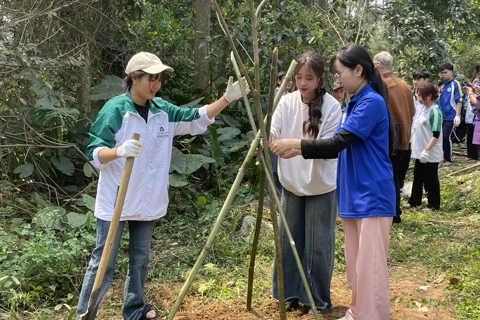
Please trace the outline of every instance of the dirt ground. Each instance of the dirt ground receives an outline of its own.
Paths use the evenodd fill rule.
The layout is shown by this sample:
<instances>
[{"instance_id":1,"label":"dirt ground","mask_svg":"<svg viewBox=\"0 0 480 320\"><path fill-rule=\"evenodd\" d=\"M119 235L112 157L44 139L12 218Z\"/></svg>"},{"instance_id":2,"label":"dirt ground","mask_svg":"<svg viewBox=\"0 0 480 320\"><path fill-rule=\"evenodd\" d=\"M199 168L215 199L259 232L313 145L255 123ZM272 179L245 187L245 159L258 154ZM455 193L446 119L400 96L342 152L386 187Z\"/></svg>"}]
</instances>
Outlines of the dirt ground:
<instances>
[{"instance_id":1,"label":"dirt ground","mask_svg":"<svg viewBox=\"0 0 480 320\"><path fill-rule=\"evenodd\" d=\"M423 319L448 320L452 319L453 307L448 307L446 302L447 294L444 288L446 279L429 279L425 269L405 268L398 266L390 266L390 303L392 320L410 320ZM187 295L184 300L174 319L179 320L261 320L279 319L278 306L277 301L270 299L266 299L259 305L254 305L251 312L246 311L246 299L231 300L228 304L220 303L205 303L200 296L191 296ZM320 315L320 319L327 320L334 320L343 316L348 308L350 294L345 274L335 274L332 283L332 301L335 306L330 315ZM163 315L162 319L166 319L166 315L174 303L183 284L168 284L156 286L149 284L148 295L150 301ZM119 320L123 318L113 315L121 310L121 303L117 306L113 305L105 306L99 313L98 319L110 319ZM303 314L298 311L287 312L287 319L300 319L304 320L315 319L313 315ZM115 301L115 295L121 300L122 290L114 285L103 301Z\"/></svg>"}]
</instances>

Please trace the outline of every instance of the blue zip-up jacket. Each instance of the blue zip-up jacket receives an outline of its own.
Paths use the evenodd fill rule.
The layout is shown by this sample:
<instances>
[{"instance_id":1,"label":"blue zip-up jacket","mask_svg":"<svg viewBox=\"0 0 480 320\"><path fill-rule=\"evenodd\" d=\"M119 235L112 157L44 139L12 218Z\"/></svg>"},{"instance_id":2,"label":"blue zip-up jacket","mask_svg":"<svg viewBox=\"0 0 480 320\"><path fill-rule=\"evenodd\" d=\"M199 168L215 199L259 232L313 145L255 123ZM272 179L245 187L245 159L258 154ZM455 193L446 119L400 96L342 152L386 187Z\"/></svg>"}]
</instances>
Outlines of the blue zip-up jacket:
<instances>
[{"instance_id":1,"label":"blue zip-up jacket","mask_svg":"<svg viewBox=\"0 0 480 320\"><path fill-rule=\"evenodd\" d=\"M439 99L439 103L442 111L444 120L453 120L456 115L456 104L462 101L462 89L459 81L458 81L453 78L447 82L442 85Z\"/></svg>"}]
</instances>

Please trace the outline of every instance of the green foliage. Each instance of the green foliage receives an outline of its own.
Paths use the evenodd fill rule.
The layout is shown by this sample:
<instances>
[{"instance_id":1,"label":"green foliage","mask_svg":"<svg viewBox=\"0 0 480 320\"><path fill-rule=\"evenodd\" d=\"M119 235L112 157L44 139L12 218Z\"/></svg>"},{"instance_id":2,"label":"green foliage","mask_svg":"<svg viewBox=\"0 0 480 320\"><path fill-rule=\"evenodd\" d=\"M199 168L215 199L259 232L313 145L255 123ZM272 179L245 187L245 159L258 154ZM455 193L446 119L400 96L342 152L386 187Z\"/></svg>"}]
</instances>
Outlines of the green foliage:
<instances>
[{"instance_id":1,"label":"green foliage","mask_svg":"<svg viewBox=\"0 0 480 320\"><path fill-rule=\"evenodd\" d=\"M54 206L39 194L35 193L25 201L25 195L12 185L2 182L0 186L2 193L0 212L0 263L3 267L0 271L0 308L9 309L13 312L23 310L37 310L43 307L47 309L60 303L64 303L72 299L72 294L78 288L89 251L95 243L95 238L93 230L94 222L93 213L88 209L93 209L91 197L85 195L83 201L77 205L78 212L67 212L63 208ZM34 213L31 219L24 212L30 212Z\"/></svg>"},{"instance_id":2,"label":"green foliage","mask_svg":"<svg viewBox=\"0 0 480 320\"><path fill-rule=\"evenodd\" d=\"M436 75L439 65L445 62L452 62L456 52L462 52L467 53L473 38L480 26L474 13L479 10L466 1L460 0L446 2L439 0L426 1L409 0L405 1L388 1L385 13L389 25L386 32L390 45L391 52L394 56L399 58L395 64L400 75L409 78L415 69L422 67L430 71L432 75L431 81L437 81L438 77ZM466 44L465 49L459 48L459 43Z\"/></svg>"}]
</instances>

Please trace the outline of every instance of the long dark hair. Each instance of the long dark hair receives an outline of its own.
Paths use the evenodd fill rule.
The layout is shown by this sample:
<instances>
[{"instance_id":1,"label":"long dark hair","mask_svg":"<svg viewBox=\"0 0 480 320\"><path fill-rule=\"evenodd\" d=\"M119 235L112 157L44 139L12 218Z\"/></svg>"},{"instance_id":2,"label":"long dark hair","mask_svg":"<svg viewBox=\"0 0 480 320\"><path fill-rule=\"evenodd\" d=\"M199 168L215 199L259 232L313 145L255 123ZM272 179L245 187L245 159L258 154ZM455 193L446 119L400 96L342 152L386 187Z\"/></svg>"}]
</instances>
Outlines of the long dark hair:
<instances>
[{"instance_id":1,"label":"long dark hair","mask_svg":"<svg viewBox=\"0 0 480 320\"><path fill-rule=\"evenodd\" d=\"M338 60L343 65L351 69L355 68L358 65L362 66L363 70L361 76L366 79L375 91L382 96L387 106L387 112L389 120L389 153L391 157L397 153L398 139L398 126L391 118L388 106L388 89L379 72L374 66L373 60L367 50L358 44L348 44L340 49L332 58L330 62L330 68L332 73L336 73L334 66L335 61Z\"/></svg>"},{"instance_id":2,"label":"long dark hair","mask_svg":"<svg viewBox=\"0 0 480 320\"><path fill-rule=\"evenodd\" d=\"M322 117L322 113L323 97L326 91L323 88L323 83L325 71L325 62L322 56L313 50L309 50L301 55L297 60L297 66L293 74L297 74L301 67L306 66L312 70L320 80L317 90L315 90L316 94L316 98L309 103L308 104L308 119L305 120L303 124L303 134L313 138L316 138L319 132L319 122Z\"/></svg>"}]
</instances>

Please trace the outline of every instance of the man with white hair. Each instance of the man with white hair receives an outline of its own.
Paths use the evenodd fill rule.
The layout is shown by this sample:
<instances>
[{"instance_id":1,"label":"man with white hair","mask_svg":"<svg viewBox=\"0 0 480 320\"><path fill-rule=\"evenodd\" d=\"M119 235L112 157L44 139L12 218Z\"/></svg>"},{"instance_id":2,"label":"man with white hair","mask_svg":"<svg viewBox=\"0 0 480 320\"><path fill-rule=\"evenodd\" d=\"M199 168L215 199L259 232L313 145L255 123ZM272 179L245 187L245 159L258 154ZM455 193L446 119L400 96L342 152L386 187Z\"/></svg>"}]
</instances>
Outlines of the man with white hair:
<instances>
[{"instance_id":1,"label":"man with white hair","mask_svg":"<svg viewBox=\"0 0 480 320\"><path fill-rule=\"evenodd\" d=\"M411 152L409 145L410 141L412 121L415 114L415 110L413 96L411 89L404 81L394 76L391 70L393 62L393 58L391 54L385 51L376 54L373 60L374 64L388 88L388 109L392 120L397 124L399 129L398 144L398 152L391 158L394 174L394 180L396 192L396 215L393 219L394 224L401 222L400 214L402 213L400 205L400 186L404 182L399 180L399 176L404 178L409 165Z\"/></svg>"}]
</instances>

